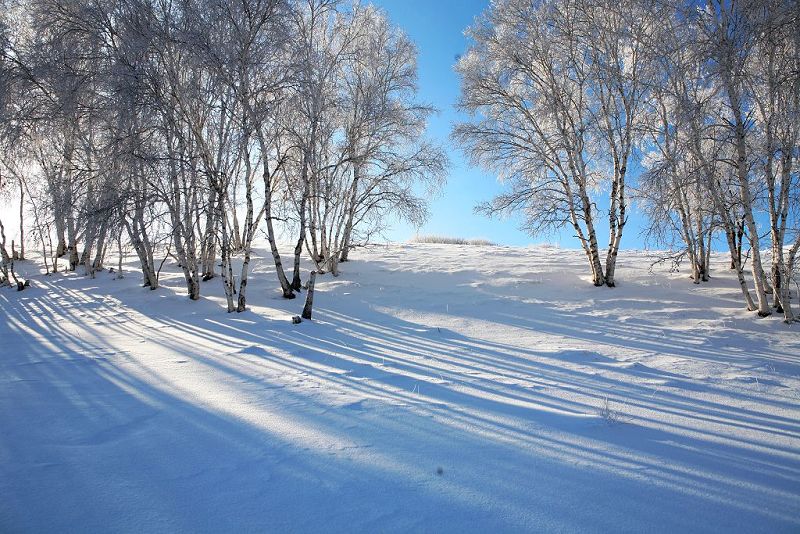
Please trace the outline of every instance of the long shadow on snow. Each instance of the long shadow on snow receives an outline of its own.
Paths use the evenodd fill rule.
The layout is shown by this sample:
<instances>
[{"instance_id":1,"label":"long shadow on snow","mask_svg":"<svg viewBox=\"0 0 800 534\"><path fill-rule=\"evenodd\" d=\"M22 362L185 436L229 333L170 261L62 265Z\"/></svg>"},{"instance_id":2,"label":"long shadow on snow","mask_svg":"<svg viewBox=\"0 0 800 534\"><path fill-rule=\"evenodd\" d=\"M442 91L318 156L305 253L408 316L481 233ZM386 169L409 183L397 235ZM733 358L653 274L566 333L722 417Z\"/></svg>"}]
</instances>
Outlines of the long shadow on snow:
<instances>
[{"instance_id":1,"label":"long shadow on snow","mask_svg":"<svg viewBox=\"0 0 800 534\"><path fill-rule=\"evenodd\" d=\"M506 513L490 515L477 502L486 503L490 496L476 487L461 489L458 482L440 483L431 466L403 466L402 455L368 465L334 457L337 450L312 450L274 430L247 423L227 413L193 402L157 379L145 380L115 363L119 356L90 324L113 310L75 290L65 290L65 300L32 290L24 300L13 301L0 294L5 315L0 334L12 351L5 351L0 369L4 387L0 412L2 464L0 469L4 499L0 509L1 530L129 531L317 530L335 524L336 515L347 517L339 525L384 526L394 518L396 530L437 526L419 523L413 512L415 504L441 514L442 525L466 527L476 520L504 529L525 529L525 512L508 503ZM344 430L349 419L344 413L331 422L306 421L328 436L349 439ZM79 332L69 330L65 318L74 312L87 321ZM408 431L401 421L385 423L389 432ZM398 505L405 497L409 515L397 521ZM548 513L567 518L567 513L551 501ZM400 478L409 471L417 478L410 481ZM124 326L138 335L135 322ZM426 439L443 441L435 434Z\"/></svg>"},{"instance_id":2,"label":"long shadow on snow","mask_svg":"<svg viewBox=\"0 0 800 534\"><path fill-rule=\"evenodd\" d=\"M260 360L269 360L271 366L313 377L323 390L336 389L397 405L411 406L447 425L467 428L500 442L508 441L563 462L563 456L588 463L598 470L621 465L631 474L646 470L652 482L681 488L688 492L703 491L751 510L791 509L798 478L797 450L765 446L769 443L736 437L736 427L797 437L797 421L729 408L722 404L702 404L678 393L664 392L654 402L653 389L560 366L557 353L550 365L524 357L543 354L501 344L490 344L448 332L436 331L371 310L371 322L319 308L320 324L294 329L249 315L249 328L242 328L242 320L212 319L197 324L170 317L156 317L173 329L206 338L214 344L225 344L232 349L228 358L200 358L205 364L249 382L259 382L253 373ZM728 428L730 432L707 432L699 437L696 428L672 424L674 432L637 426L614 431L596 423L597 404L566 401L533 384L503 383L527 379L546 384L558 383L600 400L611 391L630 403L641 402L646 408L696 418L707 417L709 421ZM539 431L556 428L582 438L610 443L621 451L599 459L594 447ZM456 378L471 372L490 374L498 367L502 372L482 381ZM667 467L658 458L679 458L679 464ZM742 486L757 482L759 490L752 494ZM277 348L286 354L277 358L270 351ZM775 458L776 450L788 459ZM639 455L632 459L628 454L632 450Z\"/></svg>"},{"instance_id":3,"label":"long shadow on snow","mask_svg":"<svg viewBox=\"0 0 800 534\"><path fill-rule=\"evenodd\" d=\"M152 309L139 310L163 326L164 334L182 331L228 349L227 357L190 356L203 364L257 387L282 388L281 395L295 400L280 407L288 416L330 435L340 435L352 422L352 412L372 409L371 403L352 402L311 414L304 406L316 402L307 389L286 387L285 376L298 372L318 382L320 392L333 391L378 402L387 416L368 419L359 436L418 434L421 441L445 447L454 441L468 448L490 448L485 467L496 471L488 478L481 468L463 475L453 492L442 498L448 507L465 492L479 501L495 489L503 494L503 482L531 462L543 487L577 495L587 488L605 488L627 496L643 511L662 516L664 523L691 526L691 512L682 517L664 513L658 499L669 498L689 511L700 506L719 515L720 525L741 526L742 514L757 524L784 529L797 523L792 490L798 486L796 449L785 450L781 462L753 442L726 436L737 445L721 444L719 435L687 437L677 425L672 432L633 425L606 427L594 415L599 405L586 401L568 401L548 391L557 383L582 392L595 401L612 392L648 407L699 416L710 411L718 423L736 428L736 415L752 428L796 434L796 421L733 410L724 405L698 407L695 401L673 392L655 399L646 387L559 366L559 356L470 338L447 331L442 332L371 310L355 317L320 307L318 323L295 328L259 318L256 314L207 320L154 314ZM212 455L202 451L263 445L264 441L281 440L278 436L201 407L152 385L157 376L145 382L128 376L106 359L87 367L90 377L109 377L100 389L112 397L155 399L189 425L186 434L205 436L210 444L201 446L199 464L207 465ZM539 511L580 527L603 524L599 510L560 510L557 500L527 493L511 504L517 517L538 499ZM89 355L104 350L102 338L92 343L58 329L58 317L35 327L56 344L77 344ZM327 456L313 462L304 455L311 472L297 475L335 479L340 467ZM18 311L17 324L30 325L47 310L59 309L44 296L37 297L41 305ZM68 359L38 378L49 382L74 378ZM137 418L152 416L147 402L141 409L108 416L128 421L119 425L142 426ZM412 414L430 416L435 423L423 429L408 425ZM159 342L170 349L186 351L186 346L166 335ZM49 347L28 345L24 353L39 357L48 354ZM402 463L407 451L395 450L382 463ZM136 320L117 325L118 330L136 332ZM70 411L89 413L83 400ZM63 400L68 403L80 394L70 390ZM380 471L380 466L359 466L367 472ZM118 425L111 425L104 435L113 436ZM677 458L675 465L665 465L663 458ZM655 492L658 498L649 502L645 497ZM218 427L225 428L224 437L217 437ZM283 448L295 448L297 443L283 443ZM558 332L571 331L561 322Z\"/></svg>"}]
</instances>

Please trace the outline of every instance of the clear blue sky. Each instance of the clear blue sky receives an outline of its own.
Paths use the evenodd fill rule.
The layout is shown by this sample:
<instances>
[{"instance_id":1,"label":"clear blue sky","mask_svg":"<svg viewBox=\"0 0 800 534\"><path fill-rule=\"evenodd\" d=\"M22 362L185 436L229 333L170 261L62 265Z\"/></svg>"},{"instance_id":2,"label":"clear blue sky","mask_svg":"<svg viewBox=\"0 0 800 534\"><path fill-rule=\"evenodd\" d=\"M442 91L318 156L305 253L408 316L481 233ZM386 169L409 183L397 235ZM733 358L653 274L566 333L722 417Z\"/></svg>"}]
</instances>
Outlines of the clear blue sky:
<instances>
[{"instance_id":1,"label":"clear blue sky","mask_svg":"<svg viewBox=\"0 0 800 534\"><path fill-rule=\"evenodd\" d=\"M450 143L449 136L452 124L465 118L454 109L459 95L459 79L453 68L457 56L465 51L468 42L462 33L488 5L488 0L371 0L387 12L392 22L402 28L418 47L419 95L421 100L438 108L441 112L430 120L428 135L446 147L452 162L447 185L441 195L432 202L430 220L419 232L422 236L432 234L466 238L483 237L499 244L518 245L547 242L557 243L566 248L576 248L580 245L567 228L558 236L532 238L518 229L518 220L493 220L474 214L473 209L476 204L490 199L503 189L495 177L470 166L459 150ZM623 248L642 248L637 217L630 218L623 241ZM415 228L399 223L387 236L391 241L405 241L414 235ZM608 238L601 218L598 230L601 244Z\"/></svg>"}]
</instances>

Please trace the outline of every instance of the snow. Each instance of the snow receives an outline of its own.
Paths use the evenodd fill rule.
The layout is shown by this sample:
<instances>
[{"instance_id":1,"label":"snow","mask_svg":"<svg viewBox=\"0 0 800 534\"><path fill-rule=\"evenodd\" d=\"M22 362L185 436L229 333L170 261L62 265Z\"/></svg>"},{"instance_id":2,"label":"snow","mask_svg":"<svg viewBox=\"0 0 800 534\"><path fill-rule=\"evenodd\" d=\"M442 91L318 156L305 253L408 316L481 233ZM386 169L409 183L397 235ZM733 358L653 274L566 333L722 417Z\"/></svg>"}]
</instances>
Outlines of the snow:
<instances>
[{"instance_id":1,"label":"snow","mask_svg":"<svg viewBox=\"0 0 800 534\"><path fill-rule=\"evenodd\" d=\"M800 334L777 318L759 319L742 309L740 295L721 255L711 283L693 286L685 273L670 273L643 252L622 251L616 289L591 287L582 252L545 247L519 248L405 244L359 250L337 278L318 276L313 321L291 325L303 302L281 300L266 251L260 249L248 288L250 312L225 314L220 280L205 282L201 301L187 301L176 266L165 265L162 288L153 292L139 287L132 257L123 281L104 271L92 280L78 274L34 275L31 290L0 290L0 532L93 532L346 531L369 532L621 531L800 532Z\"/></svg>"}]
</instances>

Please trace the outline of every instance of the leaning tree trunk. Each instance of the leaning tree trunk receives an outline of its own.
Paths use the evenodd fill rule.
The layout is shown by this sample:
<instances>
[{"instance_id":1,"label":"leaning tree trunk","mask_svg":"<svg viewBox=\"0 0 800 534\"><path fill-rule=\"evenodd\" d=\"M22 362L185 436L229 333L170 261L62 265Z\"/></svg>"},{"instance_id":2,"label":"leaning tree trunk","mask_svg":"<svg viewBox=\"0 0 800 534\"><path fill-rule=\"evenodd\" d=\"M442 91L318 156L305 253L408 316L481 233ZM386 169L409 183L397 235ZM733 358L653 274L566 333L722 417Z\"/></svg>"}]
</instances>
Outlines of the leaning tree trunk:
<instances>
[{"instance_id":1,"label":"leaning tree trunk","mask_svg":"<svg viewBox=\"0 0 800 534\"><path fill-rule=\"evenodd\" d=\"M135 219L132 224L128 222L126 217L123 217L123 223L130 239L132 245L139 259L143 278L143 286L153 290L158 289L158 283L155 268L149 248L149 244L146 237L144 237L140 234L138 225Z\"/></svg>"},{"instance_id":2,"label":"leaning tree trunk","mask_svg":"<svg viewBox=\"0 0 800 534\"><path fill-rule=\"evenodd\" d=\"M187 241L185 235L188 232L193 232L191 226L187 232L183 222L176 222L179 218L179 214L173 214L173 242L175 246L178 259L181 268L184 275L188 295L191 300L199 300L200 296L200 274L198 268L194 239Z\"/></svg>"},{"instance_id":3,"label":"leaning tree trunk","mask_svg":"<svg viewBox=\"0 0 800 534\"><path fill-rule=\"evenodd\" d=\"M267 229L267 235L271 253L272 254L277 276L281 287L284 298L291 299L295 298L291 285L287 278L282 264L282 260L277 246L275 234L271 207L272 201L272 193L268 183L267 186L265 204L266 207L265 214Z\"/></svg>"},{"instance_id":4,"label":"leaning tree trunk","mask_svg":"<svg viewBox=\"0 0 800 534\"><path fill-rule=\"evenodd\" d=\"M592 273L592 281L594 286L598 287L604 285L606 280L600 258L599 247L593 222L592 213L592 206L585 188L581 186L579 192L581 201L581 205L588 236L588 250L586 250Z\"/></svg>"},{"instance_id":5,"label":"leaning tree trunk","mask_svg":"<svg viewBox=\"0 0 800 534\"><path fill-rule=\"evenodd\" d=\"M747 309L750 311L754 311L756 307L749 290L744 274L743 268L740 257L736 255L736 235L726 228L726 235L731 253L733 267L736 272L738 281L746 303Z\"/></svg>"},{"instance_id":6,"label":"leaning tree trunk","mask_svg":"<svg viewBox=\"0 0 800 534\"><path fill-rule=\"evenodd\" d=\"M740 196L744 213L744 220L751 248L752 256L751 266L758 304L758 316L765 317L772 314L767 300L764 284L765 278L762 263L758 231L753 214L753 201L748 176L746 137L745 124L739 97L738 87L734 85L729 76L723 73L723 77L727 90L728 98L734 117L736 156L736 176L739 182Z\"/></svg>"},{"instance_id":7,"label":"leaning tree trunk","mask_svg":"<svg viewBox=\"0 0 800 534\"><path fill-rule=\"evenodd\" d=\"M752 212L752 202L749 190L749 185L745 185L747 179L740 176L740 181L745 180L741 187L742 199L746 206L745 215L745 220L748 232L752 255L751 262L751 267L756 293L758 303L758 307L757 311L759 316L764 317L771 315L771 311L767 298L764 284L766 279L762 264L759 240L758 231ZM739 160L740 164L745 164L741 155Z\"/></svg>"},{"instance_id":8,"label":"leaning tree trunk","mask_svg":"<svg viewBox=\"0 0 800 534\"><path fill-rule=\"evenodd\" d=\"M266 154L270 153L267 141L260 126L257 126L255 130L261 152L264 156L262 159L262 177L264 185L265 201L264 215L266 220L267 232L267 236L278 279L284 298L291 299L296 298L285 272L277 245L272 213L273 177L269 169Z\"/></svg>"}]
</instances>

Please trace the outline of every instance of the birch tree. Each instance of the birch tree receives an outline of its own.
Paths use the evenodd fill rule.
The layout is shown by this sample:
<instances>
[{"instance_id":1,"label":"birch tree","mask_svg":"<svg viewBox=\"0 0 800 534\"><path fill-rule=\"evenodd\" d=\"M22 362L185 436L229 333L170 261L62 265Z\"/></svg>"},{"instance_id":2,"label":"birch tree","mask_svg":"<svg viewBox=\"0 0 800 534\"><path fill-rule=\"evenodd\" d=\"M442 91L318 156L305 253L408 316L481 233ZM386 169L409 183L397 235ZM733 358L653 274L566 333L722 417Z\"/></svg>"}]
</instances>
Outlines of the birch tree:
<instances>
[{"instance_id":1,"label":"birch tree","mask_svg":"<svg viewBox=\"0 0 800 534\"><path fill-rule=\"evenodd\" d=\"M752 98L745 81L749 55L755 42L755 34L750 10L752 5L721 1L709 1L705 9L699 11L698 22L701 48L707 56L709 73L715 77L725 106L725 120L720 125L733 151L733 157L722 161L731 166L735 174L743 217L751 250L751 264L757 302L757 311L760 316L767 316L771 314L766 295L764 270L762 265L760 233L755 218L755 186L751 172L752 158L748 145L753 134L753 123L748 118L752 104Z\"/></svg>"},{"instance_id":2,"label":"birch tree","mask_svg":"<svg viewBox=\"0 0 800 534\"><path fill-rule=\"evenodd\" d=\"M339 247L338 261L347 261L349 251L358 240L356 232L365 226L368 232L375 230L374 226L364 224L372 217L381 217L391 211L397 216L419 226L423 223L427 214L424 200L414 193L414 186L426 185L431 192L437 189L448 165L446 155L436 146L422 138L427 118L435 110L415 100L417 86L416 49L411 41L371 5L354 14L355 23L362 28L354 41L356 52L347 63L344 77L346 158L351 170L351 180L345 199L344 220Z\"/></svg>"},{"instance_id":3,"label":"birch tree","mask_svg":"<svg viewBox=\"0 0 800 534\"><path fill-rule=\"evenodd\" d=\"M457 66L462 78L461 108L472 115L473 121L456 126L453 138L465 146L472 162L498 174L511 190L480 208L486 213L523 212L524 229L535 236L569 226L573 229L589 261L594 285L614 287L616 259L627 218L627 170L641 131L641 106L647 88L646 51L658 17L635 2L607 3L504 0L493 4L467 33L474 43ZM597 190L608 190L609 245L604 257L599 250L597 226L598 207Z\"/></svg>"},{"instance_id":4,"label":"birch tree","mask_svg":"<svg viewBox=\"0 0 800 534\"><path fill-rule=\"evenodd\" d=\"M279 0L243 2L240 7L228 6L226 12L232 28L233 46L228 64L233 67L226 76L233 88L242 109L241 139L244 152L244 176L246 212L241 242L244 255L239 285L237 311L244 311L246 304L245 295L252 243L261 220L266 222L268 239L277 276L284 298L293 298L293 286L287 279L278 247L274 219L274 193L279 182L278 177L287 157L287 148L282 146L282 128L281 115L285 110L288 90L295 74L294 56L291 47L297 44L288 30L293 13L288 3ZM263 183L264 199L261 209L254 211L254 176L259 166ZM258 158L253 162L250 153L258 153Z\"/></svg>"},{"instance_id":5,"label":"birch tree","mask_svg":"<svg viewBox=\"0 0 800 534\"><path fill-rule=\"evenodd\" d=\"M756 172L762 175L766 191L771 247L771 289L775 310L784 314L785 322L793 322L794 316L790 301L790 286L792 274L787 265L785 250L794 194L791 190L799 187L795 164L800 143L800 13L790 3L771 1L764 3L751 13L755 43L746 67L747 74L746 85L753 101L751 114L754 118Z\"/></svg>"},{"instance_id":6,"label":"birch tree","mask_svg":"<svg viewBox=\"0 0 800 534\"><path fill-rule=\"evenodd\" d=\"M711 251L716 223L715 209L706 182L709 178L690 148L691 132L697 113L704 111L703 101L711 94L702 81L702 70L691 44L691 32L671 16L662 20L663 29L651 45L660 49L661 54L650 54L651 68L656 72L646 106L649 117L646 128L649 134L646 144L648 151L641 162L645 170L640 179L637 194L648 220L648 235L655 237L656 243L673 247L676 238L681 242L684 254L688 256L694 284L709 280Z\"/></svg>"},{"instance_id":7,"label":"birch tree","mask_svg":"<svg viewBox=\"0 0 800 534\"><path fill-rule=\"evenodd\" d=\"M302 11L299 25L305 49L299 69L298 88L300 122L290 130L296 155L296 165L303 194L298 201L300 227L306 226L306 235L297 242L294 273L299 273L299 250L304 244L319 271L337 274L339 261L346 260L350 249L380 231L388 213L419 223L426 216L426 202L414 188L436 189L448 162L442 150L424 139L425 121L433 109L416 101L416 51L411 42L374 7L355 5L348 10L337 11L333 2L312 2Z\"/></svg>"}]
</instances>

